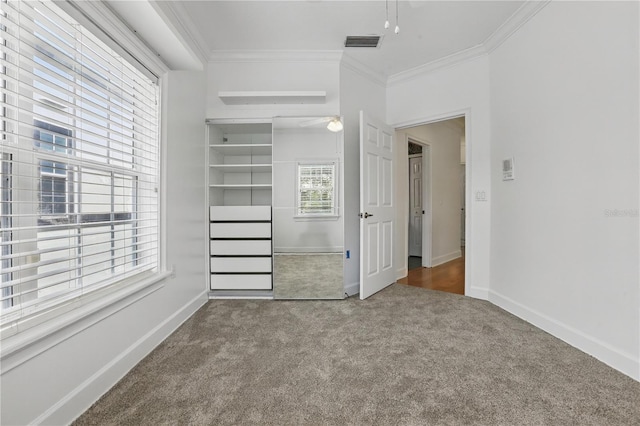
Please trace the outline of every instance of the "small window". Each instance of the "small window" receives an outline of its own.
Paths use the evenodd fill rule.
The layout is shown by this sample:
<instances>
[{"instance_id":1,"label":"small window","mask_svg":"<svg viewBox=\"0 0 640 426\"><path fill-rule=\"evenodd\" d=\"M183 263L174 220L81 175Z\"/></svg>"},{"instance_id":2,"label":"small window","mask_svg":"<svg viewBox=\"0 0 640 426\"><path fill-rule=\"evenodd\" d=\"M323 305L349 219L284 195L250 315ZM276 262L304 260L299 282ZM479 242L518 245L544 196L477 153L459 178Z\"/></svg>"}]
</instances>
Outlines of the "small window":
<instances>
[{"instance_id":1,"label":"small window","mask_svg":"<svg viewBox=\"0 0 640 426\"><path fill-rule=\"evenodd\" d=\"M297 170L297 216L332 216L336 215L336 162L325 162L323 163L298 163Z\"/></svg>"}]
</instances>

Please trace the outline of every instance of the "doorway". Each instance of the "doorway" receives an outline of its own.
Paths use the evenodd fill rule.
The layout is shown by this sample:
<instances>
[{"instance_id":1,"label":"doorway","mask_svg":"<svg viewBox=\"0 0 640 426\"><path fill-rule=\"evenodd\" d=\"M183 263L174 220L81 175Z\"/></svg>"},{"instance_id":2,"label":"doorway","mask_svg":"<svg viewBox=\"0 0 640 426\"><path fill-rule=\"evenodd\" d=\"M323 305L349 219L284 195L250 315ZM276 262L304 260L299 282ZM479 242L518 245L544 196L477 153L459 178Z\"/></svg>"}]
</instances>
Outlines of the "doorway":
<instances>
[{"instance_id":1,"label":"doorway","mask_svg":"<svg viewBox=\"0 0 640 426\"><path fill-rule=\"evenodd\" d=\"M409 201L408 216L408 270L423 267L431 267L431 191L431 183L430 179L431 173L431 149L427 141L412 137L408 137L407 143L408 171L408 196Z\"/></svg>"},{"instance_id":2,"label":"doorway","mask_svg":"<svg viewBox=\"0 0 640 426\"><path fill-rule=\"evenodd\" d=\"M464 251L466 214L465 207L466 153L465 116L398 130L398 136L406 138L407 148L406 164L407 172L407 248L407 276L398 281L398 283L463 294L465 287L465 255Z\"/></svg>"}]
</instances>

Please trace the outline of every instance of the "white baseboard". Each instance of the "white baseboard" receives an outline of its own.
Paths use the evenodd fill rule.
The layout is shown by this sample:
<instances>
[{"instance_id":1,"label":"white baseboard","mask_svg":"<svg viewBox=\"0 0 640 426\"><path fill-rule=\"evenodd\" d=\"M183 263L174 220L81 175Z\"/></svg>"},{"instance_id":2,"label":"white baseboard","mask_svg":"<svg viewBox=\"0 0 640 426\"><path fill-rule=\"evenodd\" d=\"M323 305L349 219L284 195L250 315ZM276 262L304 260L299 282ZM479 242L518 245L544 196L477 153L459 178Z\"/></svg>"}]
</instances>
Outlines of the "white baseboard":
<instances>
[{"instance_id":1,"label":"white baseboard","mask_svg":"<svg viewBox=\"0 0 640 426\"><path fill-rule=\"evenodd\" d=\"M473 287L469 287L471 288L466 289L465 296L467 296L478 299L485 300L489 300L489 290L485 288Z\"/></svg>"},{"instance_id":2,"label":"white baseboard","mask_svg":"<svg viewBox=\"0 0 640 426\"><path fill-rule=\"evenodd\" d=\"M404 268L397 269L396 272L396 280L401 279L408 276L408 268L406 267L402 267Z\"/></svg>"},{"instance_id":3,"label":"white baseboard","mask_svg":"<svg viewBox=\"0 0 640 426\"><path fill-rule=\"evenodd\" d=\"M450 261L461 257L463 255L462 254L461 250L456 250L456 251L443 255L432 258L432 267L438 266L439 265Z\"/></svg>"},{"instance_id":4,"label":"white baseboard","mask_svg":"<svg viewBox=\"0 0 640 426\"><path fill-rule=\"evenodd\" d=\"M79 416L128 373L128 372L207 302L207 293L205 290L143 336L68 394L33 421L32 424L69 424Z\"/></svg>"},{"instance_id":5,"label":"white baseboard","mask_svg":"<svg viewBox=\"0 0 640 426\"><path fill-rule=\"evenodd\" d=\"M602 341L526 306L492 290L489 293L489 301L503 309L519 317L584 352L592 356L613 368L640 382L640 358L636 358L631 354L622 351Z\"/></svg>"},{"instance_id":6,"label":"white baseboard","mask_svg":"<svg viewBox=\"0 0 640 426\"><path fill-rule=\"evenodd\" d=\"M354 283L347 284L344 288L344 291L347 295L349 297L360 293L359 292L360 286L358 281Z\"/></svg>"}]
</instances>

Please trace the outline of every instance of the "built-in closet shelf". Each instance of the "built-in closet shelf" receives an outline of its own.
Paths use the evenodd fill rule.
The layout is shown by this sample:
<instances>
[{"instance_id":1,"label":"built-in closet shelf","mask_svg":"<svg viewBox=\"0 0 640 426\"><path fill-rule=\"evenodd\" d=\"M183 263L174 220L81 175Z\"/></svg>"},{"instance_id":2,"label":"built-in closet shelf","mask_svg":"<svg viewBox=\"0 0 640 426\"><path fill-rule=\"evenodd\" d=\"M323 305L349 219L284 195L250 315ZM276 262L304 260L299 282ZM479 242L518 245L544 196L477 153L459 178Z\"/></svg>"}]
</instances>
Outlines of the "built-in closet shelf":
<instances>
[{"instance_id":1,"label":"built-in closet shelf","mask_svg":"<svg viewBox=\"0 0 640 426\"><path fill-rule=\"evenodd\" d=\"M222 102L228 105L239 105L248 104L252 105L259 104L322 104L326 102L326 91L220 91L218 95Z\"/></svg>"},{"instance_id":2,"label":"built-in closet shelf","mask_svg":"<svg viewBox=\"0 0 640 426\"><path fill-rule=\"evenodd\" d=\"M272 144L211 144L209 147L227 155L271 155L272 151Z\"/></svg>"},{"instance_id":3,"label":"built-in closet shelf","mask_svg":"<svg viewBox=\"0 0 640 426\"><path fill-rule=\"evenodd\" d=\"M209 187L213 188L230 189L271 189L273 184L210 184Z\"/></svg>"},{"instance_id":4,"label":"built-in closet shelf","mask_svg":"<svg viewBox=\"0 0 640 426\"><path fill-rule=\"evenodd\" d=\"M218 164L209 166L213 169L219 170L225 173L270 173L272 170L272 164Z\"/></svg>"}]
</instances>

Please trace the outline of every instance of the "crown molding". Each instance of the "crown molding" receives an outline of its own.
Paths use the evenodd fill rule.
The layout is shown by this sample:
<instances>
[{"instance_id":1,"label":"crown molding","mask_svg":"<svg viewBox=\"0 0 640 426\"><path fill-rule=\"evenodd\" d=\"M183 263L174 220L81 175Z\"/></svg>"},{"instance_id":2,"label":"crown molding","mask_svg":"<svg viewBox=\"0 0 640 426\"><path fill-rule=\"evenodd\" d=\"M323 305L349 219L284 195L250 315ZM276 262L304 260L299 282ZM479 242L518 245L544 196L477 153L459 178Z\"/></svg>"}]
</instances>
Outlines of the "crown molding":
<instances>
[{"instance_id":1,"label":"crown molding","mask_svg":"<svg viewBox=\"0 0 640 426\"><path fill-rule=\"evenodd\" d=\"M323 62L336 63L340 62L343 52L338 50L301 51L295 50L219 50L210 52L208 63L263 63L286 62Z\"/></svg>"},{"instance_id":2,"label":"crown molding","mask_svg":"<svg viewBox=\"0 0 640 426\"><path fill-rule=\"evenodd\" d=\"M199 32L195 29L196 27L182 3L175 1L158 1L154 0L150 2L152 6L160 16L162 16L164 21L171 26L174 33L179 37L181 41L203 65L207 63L208 51L207 43Z\"/></svg>"},{"instance_id":3,"label":"crown molding","mask_svg":"<svg viewBox=\"0 0 640 426\"><path fill-rule=\"evenodd\" d=\"M343 55L341 63L344 67L348 69L378 85L384 88L388 87L387 86L387 78L383 75L376 72L372 70L367 66L348 55Z\"/></svg>"},{"instance_id":4,"label":"crown molding","mask_svg":"<svg viewBox=\"0 0 640 426\"><path fill-rule=\"evenodd\" d=\"M487 53L491 53L509 38L541 10L552 1L550 0L528 0L519 8L495 31L483 42L484 49Z\"/></svg>"},{"instance_id":5,"label":"crown molding","mask_svg":"<svg viewBox=\"0 0 640 426\"><path fill-rule=\"evenodd\" d=\"M452 66L481 56L487 54L482 44L473 47L427 63L389 76L388 81L388 86L393 86L408 81L412 80L426 74Z\"/></svg>"},{"instance_id":6,"label":"crown molding","mask_svg":"<svg viewBox=\"0 0 640 426\"><path fill-rule=\"evenodd\" d=\"M491 53L509 38L548 4L552 1L550 0L527 0L524 4L513 13L502 25L480 44L470 48L455 53L440 59L389 76L387 85L391 86L402 83L432 72L456 65L469 60Z\"/></svg>"}]
</instances>

